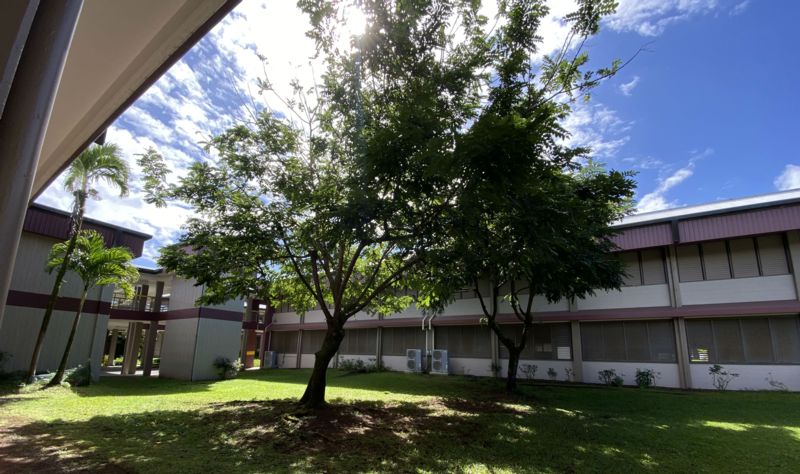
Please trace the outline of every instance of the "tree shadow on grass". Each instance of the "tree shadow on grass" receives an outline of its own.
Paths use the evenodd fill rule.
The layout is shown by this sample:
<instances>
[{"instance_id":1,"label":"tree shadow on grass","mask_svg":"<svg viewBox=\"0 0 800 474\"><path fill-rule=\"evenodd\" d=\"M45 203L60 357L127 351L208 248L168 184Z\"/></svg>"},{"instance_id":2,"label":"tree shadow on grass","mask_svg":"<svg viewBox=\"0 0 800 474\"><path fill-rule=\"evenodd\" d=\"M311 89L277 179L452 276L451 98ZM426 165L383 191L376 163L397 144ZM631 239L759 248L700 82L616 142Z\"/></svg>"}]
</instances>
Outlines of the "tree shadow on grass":
<instances>
[{"instance_id":1,"label":"tree shadow on grass","mask_svg":"<svg viewBox=\"0 0 800 474\"><path fill-rule=\"evenodd\" d=\"M300 411L293 400L243 401L215 404L196 411L163 411L131 415L99 416L83 422L19 423L13 428L14 440L0 442L0 472L30 472L26 460L46 459L59 468L106 472L394 472L486 470L581 472L640 471L767 470L773 472L792 472L800 462L800 433L784 426L712 424L702 417L659 420L629 412L587 407L565 409L557 404L532 402L530 398L494 398L434 397L422 404L337 401L317 412Z\"/></svg>"}]
</instances>

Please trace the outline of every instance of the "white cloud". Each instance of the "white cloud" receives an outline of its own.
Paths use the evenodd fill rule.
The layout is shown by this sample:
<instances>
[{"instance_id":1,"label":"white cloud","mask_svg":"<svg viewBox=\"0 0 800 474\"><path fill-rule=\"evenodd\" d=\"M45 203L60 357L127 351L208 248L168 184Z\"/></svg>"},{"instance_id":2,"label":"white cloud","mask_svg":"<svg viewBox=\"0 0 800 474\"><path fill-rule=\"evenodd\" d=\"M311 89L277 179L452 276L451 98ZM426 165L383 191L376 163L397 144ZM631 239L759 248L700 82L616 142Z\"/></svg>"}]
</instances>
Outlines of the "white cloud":
<instances>
[{"instance_id":1,"label":"white cloud","mask_svg":"<svg viewBox=\"0 0 800 474\"><path fill-rule=\"evenodd\" d=\"M619 150L630 138L628 134L633 124L621 119L615 111L600 104L592 105L581 102L574 104L572 112L562 124L572 134L567 144L571 146L585 146L592 149L592 155L597 158L604 159L614 158Z\"/></svg>"},{"instance_id":2,"label":"white cloud","mask_svg":"<svg viewBox=\"0 0 800 474\"><path fill-rule=\"evenodd\" d=\"M675 171L665 178L659 179L659 183L655 190L644 195L639 201L637 205L637 212L650 212L675 207L680 203L676 200L668 200L667 193L672 189L682 183L693 175L696 162L711 156L715 151L711 148L707 148L703 150L692 150L690 153L691 156L687 165Z\"/></svg>"},{"instance_id":3,"label":"white cloud","mask_svg":"<svg viewBox=\"0 0 800 474\"><path fill-rule=\"evenodd\" d=\"M688 19L693 16L707 14L718 8L718 0L620 0L616 13L607 19L606 23L615 31L632 31L644 36L657 36L663 33L666 27L675 22Z\"/></svg>"},{"instance_id":4,"label":"white cloud","mask_svg":"<svg viewBox=\"0 0 800 474\"><path fill-rule=\"evenodd\" d=\"M800 166L792 164L787 164L782 172L774 181L775 189L782 190L796 189L800 187Z\"/></svg>"},{"instance_id":5,"label":"white cloud","mask_svg":"<svg viewBox=\"0 0 800 474\"><path fill-rule=\"evenodd\" d=\"M630 82L624 83L619 86L619 90L621 91L623 95L627 96L631 96L633 91L637 86L641 78L636 74Z\"/></svg>"},{"instance_id":6,"label":"white cloud","mask_svg":"<svg viewBox=\"0 0 800 474\"><path fill-rule=\"evenodd\" d=\"M738 15L744 12L747 8L749 6L750 0L744 0L733 7L730 13L732 15Z\"/></svg>"},{"instance_id":7,"label":"white cloud","mask_svg":"<svg viewBox=\"0 0 800 474\"><path fill-rule=\"evenodd\" d=\"M674 207L677 203L668 201L666 197L667 192L693 175L693 166L690 165L677 171L665 179L660 180L659 184L655 190L643 196L639 201L637 207L637 212L650 212L665 209L670 207Z\"/></svg>"}]
</instances>

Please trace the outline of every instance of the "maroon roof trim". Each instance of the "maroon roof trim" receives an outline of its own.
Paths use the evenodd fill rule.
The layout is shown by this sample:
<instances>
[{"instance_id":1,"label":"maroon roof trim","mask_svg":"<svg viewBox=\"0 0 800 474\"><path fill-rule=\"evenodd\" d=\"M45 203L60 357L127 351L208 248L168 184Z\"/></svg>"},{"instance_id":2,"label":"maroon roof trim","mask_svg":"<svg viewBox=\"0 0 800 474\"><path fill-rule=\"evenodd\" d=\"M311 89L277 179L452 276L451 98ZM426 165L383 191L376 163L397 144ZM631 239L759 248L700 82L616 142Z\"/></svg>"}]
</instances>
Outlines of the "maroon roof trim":
<instances>
[{"instance_id":1,"label":"maroon roof trim","mask_svg":"<svg viewBox=\"0 0 800 474\"><path fill-rule=\"evenodd\" d=\"M661 223L663 224L649 225L641 227L628 228L610 239L622 250L629 250L643 248L665 246L670 245L674 242L670 223Z\"/></svg>"},{"instance_id":2,"label":"maroon roof trim","mask_svg":"<svg viewBox=\"0 0 800 474\"><path fill-rule=\"evenodd\" d=\"M49 295L40 293L29 292L14 290L9 290L7 300L7 305L12 306L24 307L42 309L46 309L49 299ZM110 308L110 302L95 300L86 300L82 313L89 314L109 314ZM55 310L76 312L80 303L80 298L65 297L61 296L56 300Z\"/></svg>"},{"instance_id":3,"label":"maroon roof trim","mask_svg":"<svg viewBox=\"0 0 800 474\"><path fill-rule=\"evenodd\" d=\"M28 208L24 221L23 230L32 233L61 240L69 239L70 225L70 213L36 204ZM141 256L144 242L150 239L150 235L94 220L86 217L82 228L89 230L94 230L101 234L108 245L128 247L136 257Z\"/></svg>"},{"instance_id":4,"label":"maroon roof trim","mask_svg":"<svg viewBox=\"0 0 800 474\"><path fill-rule=\"evenodd\" d=\"M678 223L681 242L693 242L770 233L800 229L800 206L796 204L733 214L710 216L699 219L683 220Z\"/></svg>"}]
</instances>

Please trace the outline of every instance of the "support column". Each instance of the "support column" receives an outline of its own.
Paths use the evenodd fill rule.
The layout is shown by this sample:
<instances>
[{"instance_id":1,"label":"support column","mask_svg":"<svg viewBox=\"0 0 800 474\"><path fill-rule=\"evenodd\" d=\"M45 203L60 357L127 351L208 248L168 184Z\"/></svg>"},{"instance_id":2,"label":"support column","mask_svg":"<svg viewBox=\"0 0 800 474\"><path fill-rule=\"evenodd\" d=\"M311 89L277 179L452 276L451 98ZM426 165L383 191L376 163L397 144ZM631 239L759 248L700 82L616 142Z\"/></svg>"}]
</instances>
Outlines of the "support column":
<instances>
[{"instance_id":1,"label":"support column","mask_svg":"<svg viewBox=\"0 0 800 474\"><path fill-rule=\"evenodd\" d=\"M800 299L800 274L797 273L800 272L800 231L796 230L787 232L786 236L791 264L793 279L797 298Z\"/></svg>"},{"instance_id":2,"label":"support column","mask_svg":"<svg viewBox=\"0 0 800 474\"><path fill-rule=\"evenodd\" d=\"M679 379L680 387L688 389L692 387L691 373L690 366L687 335L684 318L674 318L673 323L675 332L676 344L677 358L679 373Z\"/></svg>"},{"instance_id":3,"label":"support column","mask_svg":"<svg viewBox=\"0 0 800 474\"><path fill-rule=\"evenodd\" d=\"M107 357L106 361L102 366L107 367L113 365L113 361L115 357L116 351L116 347L118 339L118 333L119 331L115 329L111 331L111 335Z\"/></svg>"},{"instance_id":4,"label":"support column","mask_svg":"<svg viewBox=\"0 0 800 474\"><path fill-rule=\"evenodd\" d=\"M380 370L383 366L382 355L382 327L378 326L376 332L376 365Z\"/></svg>"},{"instance_id":5,"label":"support column","mask_svg":"<svg viewBox=\"0 0 800 474\"><path fill-rule=\"evenodd\" d=\"M0 220L3 224L3 230L0 234L0 291L0 328L2 323L20 238L47 127L66 58L83 4L83 0L65 0L57 2L50 2L38 8L31 24L0 121Z\"/></svg>"},{"instance_id":6,"label":"support column","mask_svg":"<svg viewBox=\"0 0 800 474\"><path fill-rule=\"evenodd\" d=\"M669 292L672 306L677 308L682 306L682 301L680 289L678 264L677 261L677 253L675 245L672 245L666 248L666 254L668 266L668 272L667 272Z\"/></svg>"},{"instance_id":7,"label":"support column","mask_svg":"<svg viewBox=\"0 0 800 474\"><path fill-rule=\"evenodd\" d=\"M582 355L582 350L580 328L580 323L577 321L571 321L572 357L572 362L573 380L576 382L583 382Z\"/></svg>"},{"instance_id":8,"label":"support column","mask_svg":"<svg viewBox=\"0 0 800 474\"><path fill-rule=\"evenodd\" d=\"M143 353L143 375L147 377L151 375L158 331L159 320L151 321L146 334L145 345ZM153 302L153 307L150 308L152 312L158 312L160 308L163 297L164 286L164 282L160 281L156 283L156 293ZM144 309L147 299L147 285L143 285L144 301L142 308Z\"/></svg>"},{"instance_id":9,"label":"support column","mask_svg":"<svg viewBox=\"0 0 800 474\"><path fill-rule=\"evenodd\" d=\"M139 353L139 349L142 342L143 323L134 322L129 324L129 330L128 337L126 344L125 358L123 362L123 367L122 371L123 375L131 375L136 373L137 361Z\"/></svg>"},{"instance_id":10,"label":"support column","mask_svg":"<svg viewBox=\"0 0 800 474\"><path fill-rule=\"evenodd\" d=\"M138 300L136 301L135 308L138 311L146 311L147 302L149 291L149 285L143 284L140 288L140 292L138 296ZM162 292L163 290L163 284L162 286Z\"/></svg>"},{"instance_id":11,"label":"support column","mask_svg":"<svg viewBox=\"0 0 800 474\"><path fill-rule=\"evenodd\" d=\"M267 302L266 306L264 322L264 328L261 340L261 355L262 363L260 369L265 369L267 365L265 362L267 357L267 353L271 348L270 340L271 338L271 327L274 310L271 305Z\"/></svg>"}]
</instances>

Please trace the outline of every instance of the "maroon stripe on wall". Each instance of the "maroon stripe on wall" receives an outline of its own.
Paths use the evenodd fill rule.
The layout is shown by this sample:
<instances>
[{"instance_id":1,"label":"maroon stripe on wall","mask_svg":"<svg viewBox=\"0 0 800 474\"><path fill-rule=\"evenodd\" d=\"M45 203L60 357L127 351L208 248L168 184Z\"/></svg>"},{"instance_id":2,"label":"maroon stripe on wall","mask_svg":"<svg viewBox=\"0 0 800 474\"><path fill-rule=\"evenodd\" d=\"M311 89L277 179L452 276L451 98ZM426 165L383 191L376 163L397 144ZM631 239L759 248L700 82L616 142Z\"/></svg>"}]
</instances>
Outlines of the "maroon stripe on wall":
<instances>
[{"instance_id":1,"label":"maroon stripe on wall","mask_svg":"<svg viewBox=\"0 0 800 474\"><path fill-rule=\"evenodd\" d=\"M14 290L9 290L7 300L7 305L41 309L46 309L49 299L49 295L40 293L29 292ZM110 302L106 302L97 300L87 300L84 305L83 313L90 314L109 314L110 310ZM80 302L80 298L64 297L62 296L57 299L55 307L56 310L77 312Z\"/></svg>"},{"instance_id":2,"label":"maroon stripe on wall","mask_svg":"<svg viewBox=\"0 0 800 474\"><path fill-rule=\"evenodd\" d=\"M707 217L682 221L678 225L682 242L692 242L761 234L800 229L800 205L787 205L789 206L776 207L733 214Z\"/></svg>"},{"instance_id":3,"label":"maroon stripe on wall","mask_svg":"<svg viewBox=\"0 0 800 474\"><path fill-rule=\"evenodd\" d=\"M671 228L669 223L660 224L631 228L626 229L610 239L623 250L629 250L652 247L665 246L673 243Z\"/></svg>"}]
</instances>

